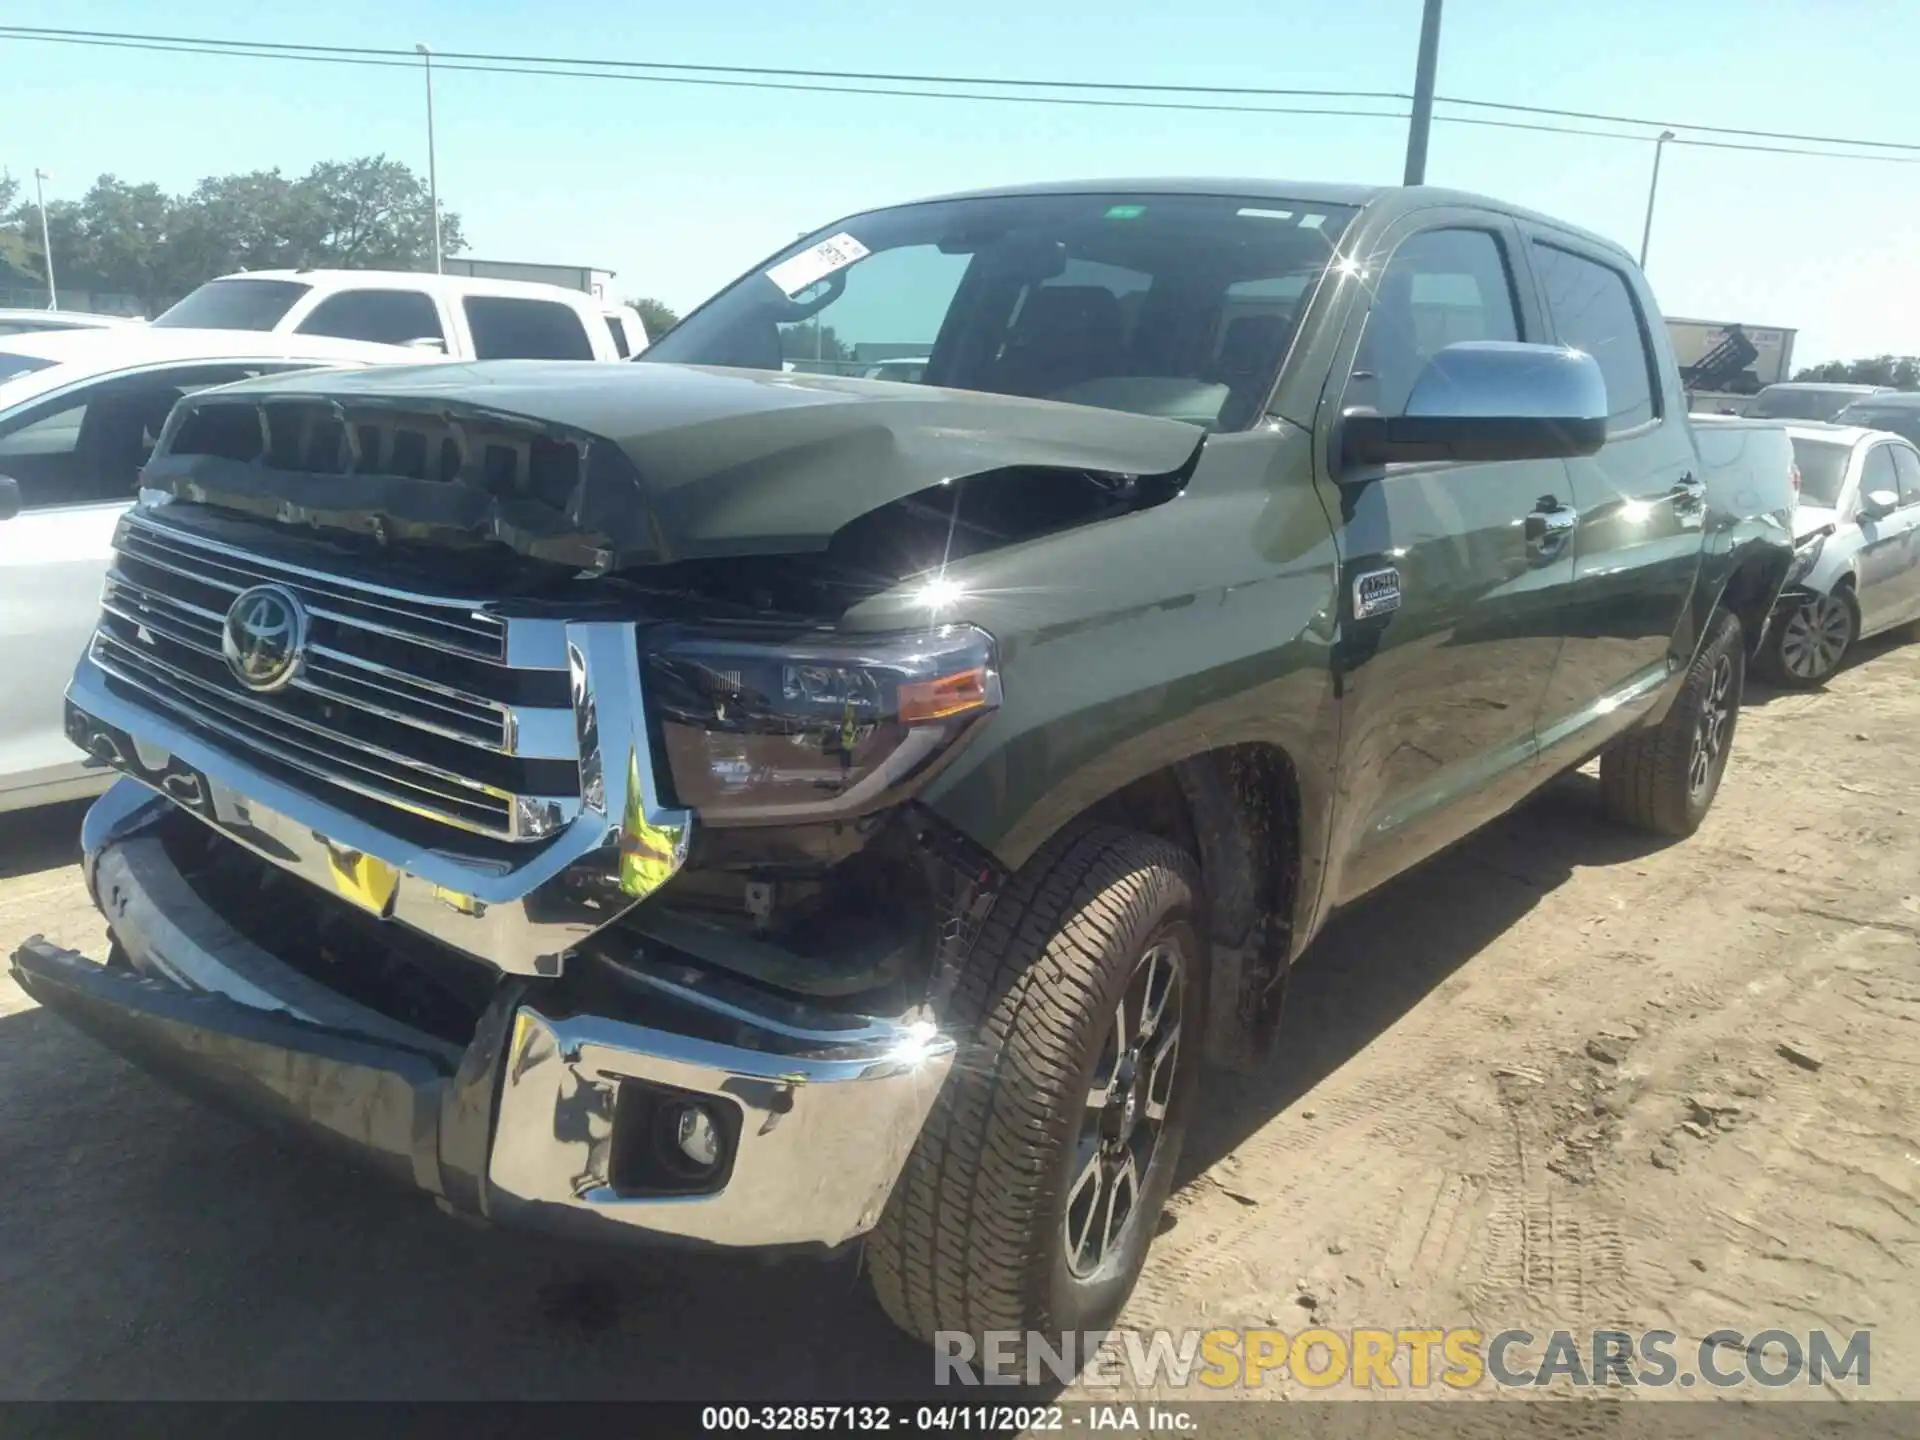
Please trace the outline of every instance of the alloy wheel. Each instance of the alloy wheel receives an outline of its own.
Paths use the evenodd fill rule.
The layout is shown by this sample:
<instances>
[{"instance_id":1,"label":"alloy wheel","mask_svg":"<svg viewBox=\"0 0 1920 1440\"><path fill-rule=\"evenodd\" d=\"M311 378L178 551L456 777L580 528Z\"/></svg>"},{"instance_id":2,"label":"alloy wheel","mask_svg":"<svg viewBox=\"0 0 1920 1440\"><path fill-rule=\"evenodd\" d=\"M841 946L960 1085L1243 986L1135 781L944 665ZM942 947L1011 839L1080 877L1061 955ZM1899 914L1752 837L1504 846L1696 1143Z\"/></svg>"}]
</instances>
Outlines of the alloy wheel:
<instances>
[{"instance_id":1,"label":"alloy wheel","mask_svg":"<svg viewBox=\"0 0 1920 1440\"><path fill-rule=\"evenodd\" d=\"M1852 625L1850 612L1844 599L1834 595L1813 597L1789 616L1782 631L1779 656L1786 669L1799 680L1813 681L1822 679L1837 667L1850 642Z\"/></svg>"},{"instance_id":2,"label":"alloy wheel","mask_svg":"<svg viewBox=\"0 0 1920 1440\"><path fill-rule=\"evenodd\" d=\"M1733 706L1733 658L1727 654L1720 654L1715 660L1711 670L1706 694L1696 721L1688 774L1689 795L1696 803L1706 794L1723 760L1731 726Z\"/></svg>"},{"instance_id":3,"label":"alloy wheel","mask_svg":"<svg viewBox=\"0 0 1920 1440\"><path fill-rule=\"evenodd\" d=\"M1184 957L1173 944L1163 941L1148 948L1139 959L1108 1025L1075 1148L1064 1221L1068 1270L1078 1280L1094 1278L1110 1256L1124 1248L1130 1226L1140 1223L1140 1198L1164 1134L1179 1067L1185 979Z\"/></svg>"}]
</instances>

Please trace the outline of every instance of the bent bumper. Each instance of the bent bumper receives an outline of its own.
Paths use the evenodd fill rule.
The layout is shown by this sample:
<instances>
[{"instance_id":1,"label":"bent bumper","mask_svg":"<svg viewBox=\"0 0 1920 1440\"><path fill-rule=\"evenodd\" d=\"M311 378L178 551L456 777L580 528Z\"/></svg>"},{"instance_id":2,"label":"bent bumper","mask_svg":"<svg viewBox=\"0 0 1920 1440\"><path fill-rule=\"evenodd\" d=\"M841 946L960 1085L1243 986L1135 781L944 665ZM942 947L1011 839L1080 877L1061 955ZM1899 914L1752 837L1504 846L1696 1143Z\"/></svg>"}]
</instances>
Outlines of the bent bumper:
<instances>
[{"instance_id":1,"label":"bent bumper","mask_svg":"<svg viewBox=\"0 0 1920 1440\"><path fill-rule=\"evenodd\" d=\"M129 810L120 792L88 831L87 874L117 941L108 966L34 938L12 954L13 976L36 1001L177 1087L332 1140L437 1198L446 1208L506 1223L614 1238L667 1238L731 1247L839 1245L873 1226L953 1060L954 1045L925 1022L904 1023L825 1012L724 988L693 972L636 969L619 1014L581 1013L539 982L506 979L465 1047L423 1033L344 997L264 951L213 914L179 873L154 830L163 817L147 806ZM728 1159L704 1193L649 1193L620 1158L649 1139L637 1120L659 1096L700 1103L724 1120Z\"/></svg>"}]
</instances>

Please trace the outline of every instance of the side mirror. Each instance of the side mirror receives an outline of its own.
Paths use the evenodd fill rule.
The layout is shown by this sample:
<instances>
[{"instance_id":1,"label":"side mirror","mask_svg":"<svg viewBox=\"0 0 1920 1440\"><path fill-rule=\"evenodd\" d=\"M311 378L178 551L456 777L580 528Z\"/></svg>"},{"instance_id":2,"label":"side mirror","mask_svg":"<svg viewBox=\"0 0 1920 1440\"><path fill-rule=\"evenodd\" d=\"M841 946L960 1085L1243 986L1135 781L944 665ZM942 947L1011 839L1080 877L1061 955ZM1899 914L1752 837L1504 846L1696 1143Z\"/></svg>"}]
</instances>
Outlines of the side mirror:
<instances>
[{"instance_id":1,"label":"side mirror","mask_svg":"<svg viewBox=\"0 0 1920 1440\"><path fill-rule=\"evenodd\" d=\"M1445 461L1494 461L1580 457L1595 454L1605 442L1608 411L1605 381L1596 362L1583 352L1556 346L1494 341L1469 341L1447 345L1436 354L1417 378L1402 415L1386 416L1354 410L1342 418L1341 454L1346 467L1371 467L1394 463Z\"/></svg>"},{"instance_id":2,"label":"side mirror","mask_svg":"<svg viewBox=\"0 0 1920 1440\"><path fill-rule=\"evenodd\" d=\"M446 344L443 339L435 337L418 337L405 342L405 348L429 351L446 354Z\"/></svg>"},{"instance_id":3,"label":"side mirror","mask_svg":"<svg viewBox=\"0 0 1920 1440\"><path fill-rule=\"evenodd\" d=\"M10 476L0 475L0 521L8 520L20 513L22 508L22 499L18 482Z\"/></svg>"},{"instance_id":4,"label":"side mirror","mask_svg":"<svg viewBox=\"0 0 1920 1440\"><path fill-rule=\"evenodd\" d=\"M1899 501L1898 495L1892 491L1881 489L1864 494L1860 507L1860 513L1864 518L1875 519L1882 518L1890 514L1897 508Z\"/></svg>"}]
</instances>

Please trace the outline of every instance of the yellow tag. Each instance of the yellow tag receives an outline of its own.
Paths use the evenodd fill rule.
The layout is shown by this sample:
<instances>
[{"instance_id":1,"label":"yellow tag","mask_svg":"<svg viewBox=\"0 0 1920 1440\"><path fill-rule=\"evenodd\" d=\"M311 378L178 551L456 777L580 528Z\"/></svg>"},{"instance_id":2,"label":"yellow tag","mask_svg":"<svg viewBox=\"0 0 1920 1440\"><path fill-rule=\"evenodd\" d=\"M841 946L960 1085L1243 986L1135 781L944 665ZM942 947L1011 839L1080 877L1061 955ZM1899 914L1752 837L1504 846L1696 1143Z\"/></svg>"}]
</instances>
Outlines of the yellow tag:
<instances>
[{"instance_id":1,"label":"yellow tag","mask_svg":"<svg viewBox=\"0 0 1920 1440\"><path fill-rule=\"evenodd\" d=\"M337 892L376 915L386 918L398 884L399 872L395 866L363 853L329 846L329 866Z\"/></svg>"}]
</instances>

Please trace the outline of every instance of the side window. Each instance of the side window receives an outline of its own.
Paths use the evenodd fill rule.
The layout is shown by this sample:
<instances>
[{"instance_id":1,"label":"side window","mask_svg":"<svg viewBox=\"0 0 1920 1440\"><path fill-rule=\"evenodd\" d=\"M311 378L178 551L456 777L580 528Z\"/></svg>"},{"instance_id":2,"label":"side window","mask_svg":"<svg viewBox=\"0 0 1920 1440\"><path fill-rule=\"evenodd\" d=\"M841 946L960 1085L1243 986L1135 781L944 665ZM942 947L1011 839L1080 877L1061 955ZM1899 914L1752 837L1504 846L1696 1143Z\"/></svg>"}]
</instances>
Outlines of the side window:
<instances>
[{"instance_id":1,"label":"side window","mask_svg":"<svg viewBox=\"0 0 1920 1440\"><path fill-rule=\"evenodd\" d=\"M1891 452L1898 480L1898 491L1902 506L1920 503L1920 455L1910 448L1901 444L1882 447Z\"/></svg>"},{"instance_id":2,"label":"side window","mask_svg":"<svg viewBox=\"0 0 1920 1440\"><path fill-rule=\"evenodd\" d=\"M19 482L25 511L134 500L138 487L138 477L176 400L191 391L250 378L269 366L209 366L201 365L103 381L35 407L0 428L0 468Z\"/></svg>"},{"instance_id":3,"label":"side window","mask_svg":"<svg viewBox=\"0 0 1920 1440\"><path fill-rule=\"evenodd\" d=\"M590 360L594 358L591 342L581 319L571 307L556 302L497 296L472 296L463 302L477 360L519 358Z\"/></svg>"},{"instance_id":4,"label":"side window","mask_svg":"<svg viewBox=\"0 0 1920 1440\"><path fill-rule=\"evenodd\" d=\"M1642 313L1625 276L1613 267L1543 242L1535 242L1531 250L1543 286L1549 318L1560 342L1591 355L1601 369L1607 392L1610 434L1631 430L1659 416L1657 369Z\"/></svg>"},{"instance_id":5,"label":"side window","mask_svg":"<svg viewBox=\"0 0 1920 1440\"><path fill-rule=\"evenodd\" d=\"M1887 444L1876 444L1869 450L1864 462L1857 493L1863 497L1877 491L1896 493L1900 490L1899 477L1893 454L1895 447Z\"/></svg>"},{"instance_id":6,"label":"side window","mask_svg":"<svg viewBox=\"0 0 1920 1440\"><path fill-rule=\"evenodd\" d=\"M628 358L632 352L622 317L614 314L608 314L605 319L612 337L617 355L622 359Z\"/></svg>"},{"instance_id":7,"label":"side window","mask_svg":"<svg viewBox=\"0 0 1920 1440\"><path fill-rule=\"evenodd\" d=\"M343 290L320 302L297 328L299 333L346 338L401 346L418 339L445 340L436 305L430 296L418 291L391 289Z\"/></svg>"},{"instance_id":8,"label":"side window","mask_svg":"<svg viewBox=\"0 0 1920 1440\"><path fill-rule=\"evenodd\" d=\"M1417 233L1399 246L1380 276L1362 336L1344 403L1349 406L1370 406L1385 416L1401 414L1420 372L1439 350L1451 343L1472 340L1518 341L1522 338L1510 269L1501 241L1491 232L1473 229L1437 229Z\"/></svg>"}]
</instances>

